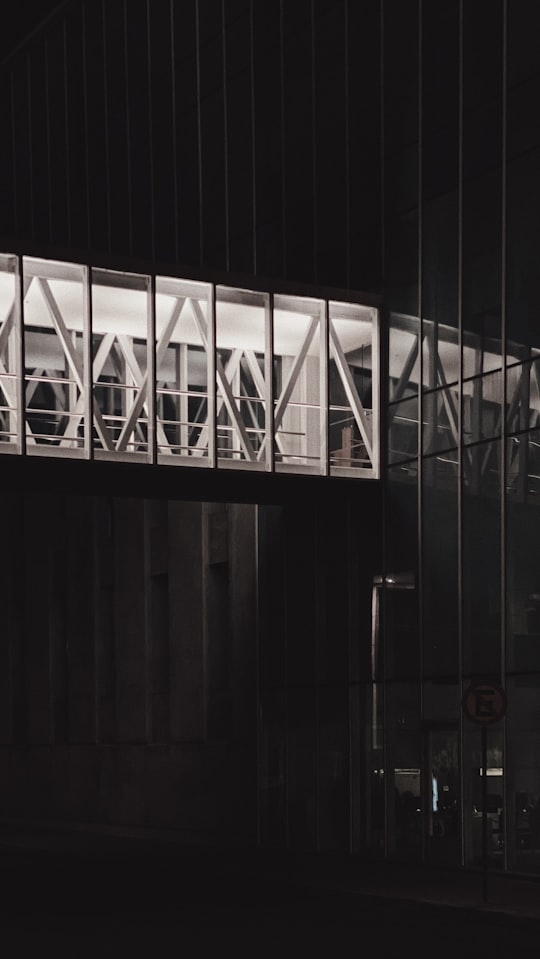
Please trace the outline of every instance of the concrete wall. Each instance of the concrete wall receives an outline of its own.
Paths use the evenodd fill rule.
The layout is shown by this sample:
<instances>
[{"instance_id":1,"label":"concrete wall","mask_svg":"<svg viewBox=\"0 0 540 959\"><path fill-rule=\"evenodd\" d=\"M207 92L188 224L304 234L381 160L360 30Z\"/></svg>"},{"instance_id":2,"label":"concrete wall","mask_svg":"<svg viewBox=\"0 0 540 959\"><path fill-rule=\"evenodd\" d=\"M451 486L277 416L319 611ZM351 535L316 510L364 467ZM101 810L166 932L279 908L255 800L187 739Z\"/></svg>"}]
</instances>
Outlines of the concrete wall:
<instances>
[{"instance_id":1,"label":"concrete wall","mask_svg":"<svg viewBox=\"0 0 540 959\"><path fill-rule=\"evenodd\" d=\"M255 507L249 506L98 497L5 492L3 496L4 531L0 562L1 599L0 638L0 816L174 827L251 840L256 835L256 616Z\"/></svg>"}]
</instances>

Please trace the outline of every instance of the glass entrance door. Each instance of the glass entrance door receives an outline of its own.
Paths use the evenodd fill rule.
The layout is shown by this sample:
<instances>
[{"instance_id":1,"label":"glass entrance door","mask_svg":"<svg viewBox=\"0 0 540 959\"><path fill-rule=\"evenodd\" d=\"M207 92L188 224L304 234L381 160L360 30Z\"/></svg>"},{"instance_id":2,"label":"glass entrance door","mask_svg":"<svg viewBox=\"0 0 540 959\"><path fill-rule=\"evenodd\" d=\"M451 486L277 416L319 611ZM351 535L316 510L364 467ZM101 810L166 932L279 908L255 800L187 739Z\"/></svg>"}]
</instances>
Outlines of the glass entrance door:
<instances>
[{"instance_id":1,"label":"glass entrance door","mask_svg":"<svg viewBox=\"0 0 540 959\"><path fill-rule=\"evenodd\" d=\"M429 861L441 864L456 865L460 863L460 827L461 815L458 740L458 731L456 727L427 727L425 791L426 795L425 810L426 845L426 857Z\"/></svg>"}]
</instances>

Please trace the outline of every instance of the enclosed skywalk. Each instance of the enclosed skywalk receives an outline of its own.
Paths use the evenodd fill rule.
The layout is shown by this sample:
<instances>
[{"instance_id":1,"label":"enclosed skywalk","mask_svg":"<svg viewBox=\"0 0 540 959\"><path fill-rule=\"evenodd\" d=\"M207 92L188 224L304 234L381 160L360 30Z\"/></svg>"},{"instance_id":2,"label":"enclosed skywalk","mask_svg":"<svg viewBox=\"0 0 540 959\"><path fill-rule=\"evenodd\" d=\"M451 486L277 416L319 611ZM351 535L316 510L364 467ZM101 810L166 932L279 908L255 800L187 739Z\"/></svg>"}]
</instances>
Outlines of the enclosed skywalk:
<instances>
[{"instance_id":1,"label":"enclosed skywalk","mask_svg":"<svg viewBox=\"0 0 540 959\"><path fill-rule=\"evenodd\" d=\"M131 273L8 253L0 256L0 453L188 467L372 479L379 476L379 320L376 306L336 299L265 292L169 276Z\"/></svg>"}]
</instances>

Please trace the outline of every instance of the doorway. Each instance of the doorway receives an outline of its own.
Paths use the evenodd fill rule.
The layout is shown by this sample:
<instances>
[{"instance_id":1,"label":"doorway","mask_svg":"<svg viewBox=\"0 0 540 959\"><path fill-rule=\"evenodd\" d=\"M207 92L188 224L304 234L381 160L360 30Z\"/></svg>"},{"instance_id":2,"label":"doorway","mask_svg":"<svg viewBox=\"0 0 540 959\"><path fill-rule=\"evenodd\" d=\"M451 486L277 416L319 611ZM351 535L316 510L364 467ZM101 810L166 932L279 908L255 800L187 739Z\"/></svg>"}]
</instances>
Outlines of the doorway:
<instances>
[{"instance_id":1,"label":"doorway","mask_svg":"<svg viewBox=\"0 0 540 959\"><path fill-rule=\"evenodd\" d=\"M426 732L426 761L424 819L425 826L426 858L428 862L447 865L458 865L461 859L460 846L461 811L460 788L459 743L457 726L428 726Z\"/></svg>"}]
</instances>

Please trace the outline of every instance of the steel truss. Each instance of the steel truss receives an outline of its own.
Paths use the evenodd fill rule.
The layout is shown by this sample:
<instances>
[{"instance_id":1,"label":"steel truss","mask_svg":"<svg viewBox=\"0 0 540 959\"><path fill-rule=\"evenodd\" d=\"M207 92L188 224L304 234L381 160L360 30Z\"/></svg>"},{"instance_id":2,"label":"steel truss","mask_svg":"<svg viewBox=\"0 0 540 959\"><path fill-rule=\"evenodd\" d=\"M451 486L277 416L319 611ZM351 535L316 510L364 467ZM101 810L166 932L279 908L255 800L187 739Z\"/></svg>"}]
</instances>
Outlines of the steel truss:
<instances>
[{"instance_id":1,"label":"steel truss","mask_svg":"<svg viewBox=\"0 0 540 959\"><path fill-rule=\"evenodd\" d=\"M374 476L379 471L378 408L379 380L378 313L372 306L290 296L279 296L172 278L142 276L4 254L0 258L0 450L11 452L105 458L134 458L148 462Z\"/></svg>"}]
</instances>

